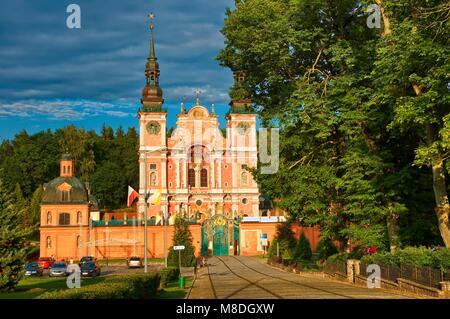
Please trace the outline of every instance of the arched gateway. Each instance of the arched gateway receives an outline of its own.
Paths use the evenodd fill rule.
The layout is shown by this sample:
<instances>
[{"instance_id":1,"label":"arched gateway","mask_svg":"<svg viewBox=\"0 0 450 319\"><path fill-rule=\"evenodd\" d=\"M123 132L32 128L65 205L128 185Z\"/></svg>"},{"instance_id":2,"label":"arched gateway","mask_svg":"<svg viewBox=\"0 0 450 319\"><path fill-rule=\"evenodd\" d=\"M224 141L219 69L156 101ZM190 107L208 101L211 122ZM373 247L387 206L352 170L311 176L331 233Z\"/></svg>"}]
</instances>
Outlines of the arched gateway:
<instances>
[{"instance_id":1,"label":"arched gateway","mask_svg":"<svg viewBox=\"0 0 450 319\"><path fill-rule=\"evenodd\" d=\"M226 216L218 214L207 220L202 225L201 237L202 239L202 256L218 256L239 255L239 221L232 219L228 219Z\"/></svg>"}]
</instances>

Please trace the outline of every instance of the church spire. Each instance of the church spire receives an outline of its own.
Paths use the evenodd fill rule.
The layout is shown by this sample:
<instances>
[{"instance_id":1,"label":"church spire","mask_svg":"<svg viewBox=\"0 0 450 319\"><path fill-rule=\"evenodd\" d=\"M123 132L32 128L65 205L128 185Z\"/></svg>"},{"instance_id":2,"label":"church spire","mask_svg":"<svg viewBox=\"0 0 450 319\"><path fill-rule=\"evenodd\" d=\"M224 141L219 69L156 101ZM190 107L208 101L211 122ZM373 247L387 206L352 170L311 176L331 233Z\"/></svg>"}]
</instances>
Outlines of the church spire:
<instances>
[{"instance_id":1,"label":"church spire","mask_svg":"<svg viewBox=\"0 0 450 319\"><path fill-rule=\"evenodd\" d=\"M163 93L159 85L159 78L160 74L159 65L155 52L154 29L155 27L153 23L155 16L152 12L149 16L151 21L150 26L150 49L149 54L145 68L146 84L142 91L142 95L141 102L143 106L143 110L146 111L152 110L156 111L160 111L163 103L163 98L162 100Z\"/></svg>"}]
</instances>

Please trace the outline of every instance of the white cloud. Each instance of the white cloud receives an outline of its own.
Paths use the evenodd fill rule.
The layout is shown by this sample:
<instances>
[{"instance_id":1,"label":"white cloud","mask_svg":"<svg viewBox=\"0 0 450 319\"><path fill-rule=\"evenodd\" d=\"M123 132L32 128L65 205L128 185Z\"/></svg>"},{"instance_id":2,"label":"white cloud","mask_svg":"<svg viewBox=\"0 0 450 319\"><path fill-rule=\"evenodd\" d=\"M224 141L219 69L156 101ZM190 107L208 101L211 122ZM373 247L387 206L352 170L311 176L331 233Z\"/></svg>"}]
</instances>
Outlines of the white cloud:
<instances>
[{"instance_id":1,"label":"white cloud","mask_svg":"<svg viewBox=\"0 0 450 319\"><path fill-rule=\"evenodd\" d=\"M41 115L53 120L78 120L94 116L105 115L115 117L122 117L133 116L137 110L136 106L129 104L125 104L122 102L117 103L85 100L56 100L52 101L38 100L25 100L9 103L0 103L0 116L5 116L28 117L35 115ZM125 111L129 109L129 113Z\"/></svg>"}]
</instances>

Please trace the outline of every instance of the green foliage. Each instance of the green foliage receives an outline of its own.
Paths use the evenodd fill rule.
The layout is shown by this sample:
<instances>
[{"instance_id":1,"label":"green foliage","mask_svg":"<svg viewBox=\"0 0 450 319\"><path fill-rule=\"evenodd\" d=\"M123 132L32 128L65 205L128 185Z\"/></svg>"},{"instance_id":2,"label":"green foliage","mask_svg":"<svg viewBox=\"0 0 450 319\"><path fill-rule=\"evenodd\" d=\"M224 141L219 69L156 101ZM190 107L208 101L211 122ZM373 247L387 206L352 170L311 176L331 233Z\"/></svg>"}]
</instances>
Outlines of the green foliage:
<instances>
[{"instance_id":1,"label":"green foliage","mask_svg":"<svg viewBox=\"0 0 450 319\"><path fill-rule=\"evenodd\" d=\"M160 281L160 287L163 288L167 287L167 283L168 283L175 280L179 277L180 273L179 269L176 267L167 267L169 268L165 268L159 271L159 274L161 278Z\"/></svg>"},{"instance_id":2,"label":"green foliage","mask_svg":"<svg viewBox=\"0 0 450 319\"><path fill-rule=\"evenodd\" d=\"M23 208L16 206L15 202L16 196L11 196L8 191L4 188L2 180L0 178L0 291L6 291L13 290L23 276L24 272L23 267L29 252L29 246L27 239L31 233L32 229L24 226L22 218L23 214Z\"/></svg>"},{"instance_id":3,"label":"green foliage","mask_svg":"<svg viewBox=\"0 0 450 319\"><path fill-rule=\"evenodd\" d=\"M306 225L319 225L323 234L346 245L349 239L361 249L375 245L381 250L387 250L391 245L408 244L426 244L440 242L437 218L432 214L435 204L432 185L432 172L414 165L435 163L449 156L448 139L449 115L448 81L449 55L447 31L432 32L438 25L429 22L439 16L434 8L443 5L446 1L383 1L391 21L392 33L385 37L376 29L367 28L365 10L370 1L345 0L336 2L323 0L309 1L248 0L236 2L236 10L228 10L223 32L227 44L217 57L223 66L242 71L247 75L241 86L246 88L257 105L263 126L280 128L280 166L276 175L256 175L262 189L272 198L280 199L280 207L286 210L292 218ZM428 122L434 130L432 141L428 144L425 127ZM419 84L423 90L420 96L415 96L412 84ZM233 88L231 94L239 94L239 88Z\"/></svg>"},{"instance_id":4,"label":"green foliage","mask_svg":"<svg viewBox=\"0 0 450 319\"><path fill-rule=\"evenodd\" d=\"M317 246L317 252L319 255L319 259L321 260L325 260L329 257L333 255L338 253L337 249L333 242L330 238L324 237L319 241L319 242Z\"/></svg>"},{"instance_id":5,"label":"green foliage","mask_svg":"<svg viewBox=\"0 0 450 319\"><path fill-rule=\"evenodd\" d=\"M296 248L295 246L294 258L300 260L307 261L311 260L312 256L312 253L310 244L304 233L302 232L297 243Z\"/></svg>"},{"instance_id":6,"label":"green foliage","mask_svg":"<svg viewBox=\"0 0 450 319\"><path fill-rule=\"evenodd\" d=\"M39 299L153 299L156 295L160 280L160 277L158 273L150 273L146 274L136 274L120 276L107 277L104 282L87 286L83 286L77 289L72 289L58 290L45 293L39 296Z\"/></svg>"},{"instance_id":7,"label":"green foliage","mask_svg":"<svg viewBox=\"0 0 450 319\"><path fill-rule=\"evenodd\" d=\"M127 185L137 188L139 178L138 153L138 134L134 128L129 128L125 133L120 126L115 133L111 127L104 126L101 135L97 135L94 131L85 131L72 125L55 131L47 131L29 135L24 131L16 135L14 139L10 141L4 140L0 146L0 170L0 177L9 191L14 192L18 183L25 199L31 210L24 213L34 226L39 220L37 213L37 205L41 191L36 191L43 185L59 175L59 162L61 155L67 151L71 153L75 160L75 175L84 181L91 182L93 194L102 200L100 204L106 208L113 209L126 207Z\"/></svg>"},{"instance_id":8,"label":"green foliage","mask_svg":"<svg viewBox=\"0 0 450 319\"><path fill-rule=\"evenodd\" d=\"M450 249L444 248L437 250L433 250L423 247L406 247L406 248L399 250L394 253L385 252L377 253L370 255L366 255L361 258L361 262L365 264L372 264L370 263L389 265L394 265L399 266L403 264L407 265L411 265L419 267L429 267L438 268L446 271L450 270Z\"/></svg>"},{"instance_id":9,"label":"green foliage","mask_svg":"<svg viewBox=\"0 0 450 319\"><path fill-rule=\"evenodd\" d=\"M181 254L181 267L191 267L195 266L197 262L196 260L195 253L192 241L192 235L189 229L189 225L187 221L182 218L177 218L175 221L175 228L173 237L172 241L175 246L182 245L186 248L180 252L173 250L173 246L169 247L168 258L168 266L179 268L179 254Z\"/></svg>"}]
</instances>

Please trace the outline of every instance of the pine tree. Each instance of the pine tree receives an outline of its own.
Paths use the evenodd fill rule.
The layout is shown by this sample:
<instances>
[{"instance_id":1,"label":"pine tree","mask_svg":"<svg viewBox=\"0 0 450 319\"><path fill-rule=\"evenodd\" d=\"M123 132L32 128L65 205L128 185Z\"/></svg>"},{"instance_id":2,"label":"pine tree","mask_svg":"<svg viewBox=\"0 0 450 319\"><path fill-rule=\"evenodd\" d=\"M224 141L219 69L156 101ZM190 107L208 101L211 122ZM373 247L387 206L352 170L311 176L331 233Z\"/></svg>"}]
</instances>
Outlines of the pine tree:
<instances>
[{"instance_id":1,"label":"pine tree","mask_svg":"<svg viewBox=\"0 0 450 319\"><path fill-rule=\"evenodd\" d=\"M0 290L8 291L14 289L23 275L23 268L29 249L27 239L31 232L31 228L24 228L21 218L23 213L16 205L14 197L4 188L2 180L0 180Z\"/></svg>"},{"instance_id":2,"label":"pine tree","mask_svg":"<svg viewBox=\"0 0 450 319\"><path fill-rule=\"evenodd\" d=\"M310 244L303 231L297 243L294 256L297 260L307 261L311 260L312 256L312 253Z\"/></svg>"},{"instance_id":3,"label":"pine tree","mask_svg":"<svg viewBox=\"0 0 450 319\"><path fill-rule=\"evenodd\" d=\"M195 251L193 246L193 242L192 235L189 229L189 224L185 220L181 218L177 218L175 222L175 229L173 237L173 243L175 247L180 245L185 246L185 249L181 251L181 263L182 267L188 267L195 266L196 262ZM169 248L168 259L168 266L179 267L179 251L174 251L173 246Z\"/></svg>"}]
</instances>

